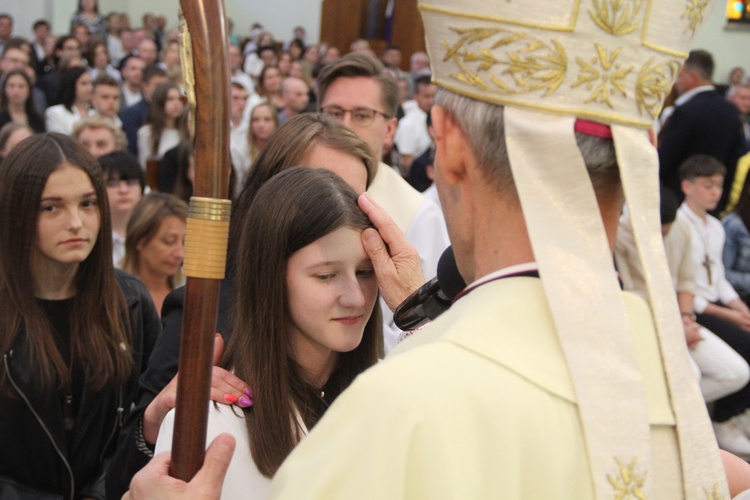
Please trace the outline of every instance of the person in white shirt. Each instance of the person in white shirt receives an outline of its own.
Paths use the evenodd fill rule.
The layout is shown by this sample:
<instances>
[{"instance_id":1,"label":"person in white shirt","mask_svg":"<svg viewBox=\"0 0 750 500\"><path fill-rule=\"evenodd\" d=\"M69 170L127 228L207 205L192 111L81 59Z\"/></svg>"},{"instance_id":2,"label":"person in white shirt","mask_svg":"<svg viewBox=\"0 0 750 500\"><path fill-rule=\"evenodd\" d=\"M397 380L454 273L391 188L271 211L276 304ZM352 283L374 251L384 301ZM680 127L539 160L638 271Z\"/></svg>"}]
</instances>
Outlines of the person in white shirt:
<instances>
[{"instance_id":1,"label":"person in white shirt","mask_svg":"<svg viewBox=\"0 0 750 500\"><path fill-rule=\"evenodd\" d=\"M139 57L135 55L129 55L122 59L120 66L120 70L122 78L122 105L123 109L133 105L137 103L143 99L141 88L143 73L145 66L145 62Z\"/></svg>"},{"instance_id":2,"label":"person in white shirt","mask_svg":"<svg viewBox=\"0 0 750 500\"><path fill-rule=\"evenodd\" d=\"M742 389L750 380L750 366L740 355L711 331L697 324L693 308L695 289L694 274L699 267L691 250L691 232L687 222L681 218L677 218L678 202L676 197L669 189L662 187L660 213L666 256L682 317L685 338L692 363L705 401L712 402ZM629 212L624 210L618 229L615 250L617 269L625 290L634 292L646 300L648 295L644 272L638 254Z\"/></svg>"},{"instance_id":3,"label":"person in white shirt","mask_svg":"<svg viewBox=\"0 0 750 500\"><path fill-rule=\"evenodd\" d=\"M89 107L93 92L92 77L85 68L69 68L64 74L61 87L62 103L48 108L45 112L46 131L51 132L57 132L70 135L78 121L95 112Z\"/></svg>"},{"instance_id":4,"label":"person in white shirt","mask_svg":"<svg viewBox=\"0 0 750 500\"><path fill-rule=\"evenodd\" d=\"M138 155L141 166L145 171L148 160L160 160L165 152L177 146L184 137L184 131L180 129L179 123L184 107L179 87L176 83L168 81L158 86L153 94L145 124L138 129Z\"/></svg>"},{"instance_id":5,"label":"person in white shirt","mask_svg":"<svg viewBox=\"0 0 750 500\"><path fill-rule=\"evenodd\" d=\"M427 130L427 113L432 106L436 89L429 76L418 77L415 84L414 100L418 106L412 109L399 121L394 140L402 159L402 163L405 170L405 176L407 176L413 160L422 155L432 145L432 140Z\"/></svg>"},{"instance_id":6,"label":"person in white shirt","mask_svg":"<svg viewBox=\"0 0 750 500\"><path fill-rule=\"evenodd\" d=\"M678 218L686 222L691 234L690 244L693 261L699 264L694 274L695 286L694 311L680 311L686 314L695 314L698 323L712 331L742 356L746 361L750 361L750 311L726 278L722 260L725 232L720 221L708 213L716 207L722 194L725 168L719 161L709 155L693 155L684 161L680 168L681 186L686 199L678 211ZM713 415L714 427L720 448L740 456L750 457L750 384L742 389L715 402Z\"/></svg>"},{"instance_id":7,"label":"person in white shirt","mask_svg":"<svg viewBox=\"0 0 750 500\"><path fill-rule=\"evenodd\" d=\"M125 239L127 225L134 208L142 199L145 188L145 177L136 158L125 150L118 150L100 157L99 161L106 179L106 186L112 223L113 249L113 261L116 268L120 269L125 253Z\"/></svg>"},{"instance_id":8,"label":"person in white shirt","mask_svg":"<svg viewBox=\"0 0 750 500\"><path fill-rule=\"evenodd\" d=\"M254 93L254 83L252 78L242 70L243 55L240 49L237 45L229 45L228 51L230 67L230 77L232 82L236 82L242 84L246 89L249 94Z\"/></svg>"}]
</instances>

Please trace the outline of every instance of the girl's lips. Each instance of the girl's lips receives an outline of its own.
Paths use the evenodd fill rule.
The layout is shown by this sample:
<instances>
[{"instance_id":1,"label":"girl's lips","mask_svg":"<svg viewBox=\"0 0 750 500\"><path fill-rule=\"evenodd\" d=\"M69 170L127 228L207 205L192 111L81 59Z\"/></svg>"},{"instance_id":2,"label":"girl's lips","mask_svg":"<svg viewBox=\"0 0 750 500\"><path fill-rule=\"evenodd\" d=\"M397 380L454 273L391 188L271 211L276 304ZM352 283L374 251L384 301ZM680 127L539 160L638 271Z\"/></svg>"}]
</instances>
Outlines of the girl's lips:
<instances>
[{"instance_id":1,"label":"girl's lips","mask_svg":"<svg viewBox=\"0 0 750 500\"><path fill-rule=\"evenodd\" d=\"M362 317L362 315L357 315L359 316L349 316L337 318L334 318L334 321L350 326L352 326L358 323Z\"/></svg>"}]
</instances>

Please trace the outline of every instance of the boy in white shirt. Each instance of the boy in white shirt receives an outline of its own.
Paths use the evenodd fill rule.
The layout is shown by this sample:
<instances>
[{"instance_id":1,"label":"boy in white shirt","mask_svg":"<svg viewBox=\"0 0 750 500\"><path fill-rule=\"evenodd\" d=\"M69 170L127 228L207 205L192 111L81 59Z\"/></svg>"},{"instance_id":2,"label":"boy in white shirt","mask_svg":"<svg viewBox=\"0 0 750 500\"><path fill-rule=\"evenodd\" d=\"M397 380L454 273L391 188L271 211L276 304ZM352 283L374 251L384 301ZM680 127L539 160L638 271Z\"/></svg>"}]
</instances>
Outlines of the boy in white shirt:
<instances>
[{"instance_id":1,"label":"boy in white shirt","mask_svg":"<svg viewBox=\"0 0 750 500\"><path fill-rule=\"evenodd\" d=\"M720 221L708 213L716 207L721 197L726 168L719 161L709 155L694 155L685 160L680 168L681 186L686 199L678 210L678 217L688 224L691 234L691 249L693 261L701 264L694 274L695 288L694 311L680 311L684 314L696 314L698 323L712 331L739 353L746 360L750 360L750 311L725 277L722 254L726 234ZM750 415L747 411L750 406L750 384L739 391L717 401L714 410L714 427L720 447L744 457L750 457Z\"/></svg>"}]
</instances>

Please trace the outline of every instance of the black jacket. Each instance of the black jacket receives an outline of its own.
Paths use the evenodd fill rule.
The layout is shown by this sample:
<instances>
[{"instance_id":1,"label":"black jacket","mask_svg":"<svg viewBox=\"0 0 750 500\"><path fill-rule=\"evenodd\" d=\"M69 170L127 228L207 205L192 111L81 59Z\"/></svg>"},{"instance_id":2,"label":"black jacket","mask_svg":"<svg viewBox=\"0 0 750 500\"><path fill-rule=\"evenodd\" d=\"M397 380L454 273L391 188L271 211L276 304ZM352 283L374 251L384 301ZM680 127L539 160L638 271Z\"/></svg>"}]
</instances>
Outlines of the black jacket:
<instances>
[{"instance_id":1,"label":"black jacket","mask_svg":"<svg viewBox=\"0 0 750 500\"><path fill-rule=\"evenodd\" d=\"M181 340L183 309L185 297L185 288L181 287L172 291L166 298L162 307L162 321L163 331L159 338L147 367L140 379L136 406L131 412L121 432L116 453L109 468L106 479L107 495L109 499L120 499L128 488L132 476L148 463L151 457L149 449L143 447L142 432L142 415L146 408L177 373ZM221 282L216 330L228 341L230 308L233 297L233 284L231 279L226 279Z\"/></svg>"},{"instance_id":2,"label":"black jacket","mask_svg":"<svg viewBox=\"0 0 750 500\"><path fill-rule=\"evenodd\" d=\"M78 498L84 496L105 498L103 477L106 461L114 451L120 426L135 397L138 377L145 367L160 330L159 318L145 286L133 276L117 271L117 279L126 299L132 331L132 343L135 359L133 371L128 380L118 388L85 395L80 404L74 435L69 448L65 446L65 433L62 413L58 399L42 393L36 388L27 365L27 338L23 333L19 334L11 347L3 353L3 370L9 376L18 398L0 398L0 467L0 476L11 479L33 490L59 494L64 498ZM4 495L0 480L0 498Z\"/></svg>"},{"instance_id":3,"label":"black jacket","mask_svg":"<svg viewBox=\"0 0 750 500\"><path fill-rule=\"evenodd\" d=\"M721 212L726 205L734 178L738 159L747 152L739 111L736 107L717 92L712 90L698 93L686 102L676 108L661 132L658 147L660 167L660 180L663 185L673 191L681 201L684 197L680 185L679 168L683 161L694 154L706 154L719 160L726 168L724 190L716 211Z\"/></svg>"}]
</instances>

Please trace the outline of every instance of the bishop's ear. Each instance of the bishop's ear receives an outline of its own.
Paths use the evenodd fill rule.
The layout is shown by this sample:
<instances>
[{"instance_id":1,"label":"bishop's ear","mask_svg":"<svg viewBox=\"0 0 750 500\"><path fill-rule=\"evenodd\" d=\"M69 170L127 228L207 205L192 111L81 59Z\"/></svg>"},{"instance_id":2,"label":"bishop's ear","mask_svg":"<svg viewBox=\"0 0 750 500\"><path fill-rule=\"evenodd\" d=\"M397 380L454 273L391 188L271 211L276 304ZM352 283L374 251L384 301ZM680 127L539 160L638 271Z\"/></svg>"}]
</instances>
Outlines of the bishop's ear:
<instances>
[{"instance_id":1,"label":"bishop's ear","mask_svg":"<svg viewBox=\"0 0 750 500\"><path fill-rule=\"evenodd\" d=\"M441 171L441 176L447 183L457 183L466 176L467 161L473 156L463 133L454 119L440 105L434 105L431 109L431 117L434 134L435 150L435 167Z\"/></svg>"}]
</instances>

